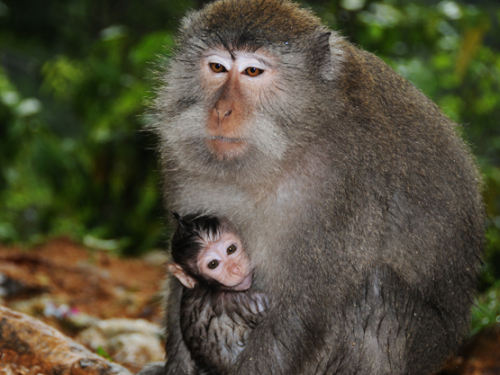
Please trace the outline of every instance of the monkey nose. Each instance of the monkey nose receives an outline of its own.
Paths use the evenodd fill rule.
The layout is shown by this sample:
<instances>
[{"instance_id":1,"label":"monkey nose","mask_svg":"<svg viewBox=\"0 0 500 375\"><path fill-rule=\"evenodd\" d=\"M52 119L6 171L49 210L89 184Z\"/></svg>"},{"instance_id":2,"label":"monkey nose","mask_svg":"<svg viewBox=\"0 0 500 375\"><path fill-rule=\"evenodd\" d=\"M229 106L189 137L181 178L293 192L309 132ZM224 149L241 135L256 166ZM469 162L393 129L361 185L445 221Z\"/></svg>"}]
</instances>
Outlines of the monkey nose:
<instances>
[{"instance_id":1,"label":"monkey nose","mask_svg":"<svg viewBox=\"0 0 500 375\"><path fill-rule=\"evenodd\" d=\"M242 266L241 268L238 264L231 266L230 272L234 275L238 276L242 276L243 274Z\"/></svg>"},{"instance_id":2,"label":"monkey nose","mask_svg":"<svg viewBox=\"0 0 500 375\"><path fill-rule=\"evenodd\" d=\"M229 106L215 106L214 109L216 113L219 120L221 120L226 117L230 116L232 113L232 108Z\"/></svg>"}]
</instances>

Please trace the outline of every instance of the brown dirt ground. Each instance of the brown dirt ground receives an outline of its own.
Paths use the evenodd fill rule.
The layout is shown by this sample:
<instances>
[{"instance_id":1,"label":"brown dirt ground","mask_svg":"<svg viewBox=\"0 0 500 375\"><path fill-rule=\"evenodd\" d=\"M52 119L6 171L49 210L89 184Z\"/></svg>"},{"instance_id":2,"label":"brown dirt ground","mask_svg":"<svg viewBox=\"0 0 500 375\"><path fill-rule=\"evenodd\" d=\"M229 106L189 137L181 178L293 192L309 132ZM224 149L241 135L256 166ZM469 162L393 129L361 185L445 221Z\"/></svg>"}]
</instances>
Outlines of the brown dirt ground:
<instances>
[{"instance_id":1,"label":"brown dirt ground","mask_svg":"<svg viewBox=\"0 0 500 375\"><path fill-rule=\"evenodd\" d=\"M28 251L15 247L0 247L0 273L23 283L15 295L0 298L0 303L9 307L15 302L25 300L44 293L49 293L51 298L63 301L79 311L104 319L115 317L144 318L161 325L162 317L162 303L159 294L166 271L162 265L152 265L142 259L125 259L100 251L87 249L66 239L60 238ZM448 362L440 375L500 375L500 325L483 331L468 341L459 355ZM72 337L76 333L74 329L63 324L57 319L45 317L39 310L37 317Z\"/></svg>"},{"instance_id":2,"label":"brown dirt ground","mask_svg":"<svg viewBox=\"0 0 500 375\"><path fill-rule=\"evenodd\" d=\"M89 250L62 237L28 251L15 247L0 247L0 273L22 282L18 292L11 296L4 297L4 304L11 308L16 302L32 298L43 293L49 293L51 299L63 302L78 311L104 319L121 317L126 318L144 318L161 325L162 303L159 294L166 271L162 265L152 265L141 259L124 259L101 251ZM38 318L72 336L75 332L60 324L58 320L44 317L40 310Z\"/></svg>"}]
</instances>

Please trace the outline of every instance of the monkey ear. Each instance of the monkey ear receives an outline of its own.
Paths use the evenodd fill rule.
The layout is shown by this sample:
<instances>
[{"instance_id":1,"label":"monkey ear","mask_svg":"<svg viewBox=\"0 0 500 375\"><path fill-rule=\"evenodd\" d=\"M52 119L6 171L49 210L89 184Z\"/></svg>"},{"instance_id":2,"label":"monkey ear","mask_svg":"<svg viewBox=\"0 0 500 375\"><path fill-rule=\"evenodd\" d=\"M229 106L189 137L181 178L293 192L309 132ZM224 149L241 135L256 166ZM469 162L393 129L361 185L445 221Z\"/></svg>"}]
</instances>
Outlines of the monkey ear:
<instances>
[{"instance_id":1,"label":"monkey ear","mask_svg":"<svg viewBox=\"0 0 500 375\"><path fill-rule=\"evenodd\" d=\"M196 280L187 274L182 267L178 264L174 262L168 262L167 265L168 270L187 288L192 289L196 286Z\"/></svg>"},{"instance_id":2,"label":"monkey ear","mask_svg":"<svg viewBox=\"0 0 500 375\"><path fill-rule=\"evenodd\" d=\"M330 48L330 38L332 34L331 30L326 32L323 32L317 39L317 43L316 48L318 48L320 50L325 50L329 52Z\"/></svg>"},{"instance_id":3,"label":"monkey ear","mask_svg":"<svg viewBox=\"0 0 500 375\"><path fill-rule=\"evenodd\" d=\"M317 56L316 60L320 64L319 71L322 77L328 80L332 80L337 76L340 69L340 65L343 60L343 50L339 46L342 39L337 34L330 31L320 33L320 35L316 37L316 42L314 48L322 55Z\"/></svg>"}]
</instances>

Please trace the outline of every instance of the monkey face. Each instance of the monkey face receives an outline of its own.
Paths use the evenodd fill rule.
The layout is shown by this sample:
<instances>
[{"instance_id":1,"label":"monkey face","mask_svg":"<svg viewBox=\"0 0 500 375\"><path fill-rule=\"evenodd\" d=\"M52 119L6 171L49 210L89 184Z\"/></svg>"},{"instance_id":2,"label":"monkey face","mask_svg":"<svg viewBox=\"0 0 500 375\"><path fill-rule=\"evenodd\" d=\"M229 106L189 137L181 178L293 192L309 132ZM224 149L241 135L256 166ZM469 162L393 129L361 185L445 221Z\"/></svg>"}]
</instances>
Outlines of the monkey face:
<instances>
[{"instance_id":1,"label":"monkey face","mask_svg":"<svg viewBox=\"0 0 500 375\"><path fill-rule=\"evenodd\" d=\"M240 240L238 236L232 233L224 233L218 241L209 244L199 255L197 263L200 274L204 277L215 280L229 289L238 291L250 289L252 280L252 271L250 266L250 262L244 251Z\"/></svg>"},{"instance_id":2,"label":"monkey face","mask_svg":"<svg viewBox=\"0 0 500 375\"><path fill-rule=\"evenodd\" d=\"M208 109L207 118L205 143L214 156L220 160L240 157L247 151L252 137L252 122L255 122L255 111L259 108L257 98L271 87L275 72L272 67L272 58L263 54L239 52L235 53L231 56L228 51L218 49L211 52L203 59L201 64L202 84L209 97L216 98L215 104Z\"/></svg>"},{"instance_id":3,"label":"monkey face","mask_svg":"<svg viewBox=\"0 0 500 375\"><path fill-rule=\"evenodd\" d=\"M260 2L221 2L213 6L222 7L224 15L215 20L194 15L182 26L179 46L162 80L167 85L162 87L156 100L156 127L161 138L161 150L166 169L188 171L201 176L207 181L217 179L247 187L258 181L263 176L277 176L287 162L296 160L294 155L302 152L316 137L323 143L324 134L314 129L330 121L328 117L342 99L337 97L334 102L327 93L338 69L332 69L332 50L330 46L330 34L312 19L308 22L295 24L294 17L284 17L286 23L281 27L264 14L259 18ZM238 4L252 7L249 18L245 20L247 11L238 11ZM296 5L284 6L291 14L297 12ZM248 26L258 24L257 35ZM228 28L228 18L235 24ZM298 41L298 35L309 35Z\"/></svg>"},{"instance_id":4,"label":"monkey face","mask_svg":"<svg viewBox=\"0 0 500 375\"><path fill-rule=\"evenodd\" d=\"M286 97L290 93L282 87L284 82L277 68L281 63L278 58L262 48L254 52L243 50L229 50L222 48L211 48L199 54L197 64L185 66L181 64L182 54L171 62L171 72L182 71L183 80L178 75L170 74L166 78L171 85L158 98L160 133L167 154L174 157L183 169L192 169L211 176L220 172L222 167L226 172L237 171L240 179L247 168L259 167L259 173L272 172L276 163L282 159L291 142L285 131L284 110L276 112L276 108L285 108Z\"/></svg>"}]
</instances>

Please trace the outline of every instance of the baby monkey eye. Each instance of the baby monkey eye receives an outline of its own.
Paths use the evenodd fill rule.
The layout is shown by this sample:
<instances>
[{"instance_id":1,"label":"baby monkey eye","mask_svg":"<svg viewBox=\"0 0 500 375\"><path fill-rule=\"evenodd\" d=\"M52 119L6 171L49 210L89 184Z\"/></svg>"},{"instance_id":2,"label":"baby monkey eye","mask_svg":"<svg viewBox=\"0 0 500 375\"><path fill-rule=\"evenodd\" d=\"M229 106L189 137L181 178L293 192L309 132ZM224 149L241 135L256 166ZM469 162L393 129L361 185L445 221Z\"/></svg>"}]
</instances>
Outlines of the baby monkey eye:
<instances>
[{"instance_id":1,"label":"baby monkey eye","mask_svg":"<svg viewBox=\"0 0 500 375\"><path fill-rule=\"evenodd\" d=\"M217 260L212 260L212 261L208 263L208 268L210 269L214 269L218 267L219 263L219 261Z\"/></svg>"},{"instance_id":2,"label":"baby monkey eye","mask_svg":"<svg viewBox=\"0 0 500 375\"><path fill-rule=\"evenodd\" d=\"M233 244L231 245L227 248L227 253L228 255L233 254L236 250L236 248L237 250L236 245Z\"/></svg>"},{"instance_id":3,"label":"baby monkey eye","mask_svg":"<svg viewBox=\"0 0 500 375\"><path fill-rule=\"evenodd\" d=\"M250 67L246 69L245 68L244 73L247 75L251 77L255 77L263 73L264 71L263 69L252 67Z\"/></svg>"},{"instance_id":4,"label":"baby monkey eye","mask_svg":"<svg viewBox=\"0 0 500 375\"><path fill-rule=\"evenodd\" d=\"M218 63L209 63L209 65L212 71L216 73L220 73L227 72L227 70L222 64Z\"/></svg>"}]
</instances>

